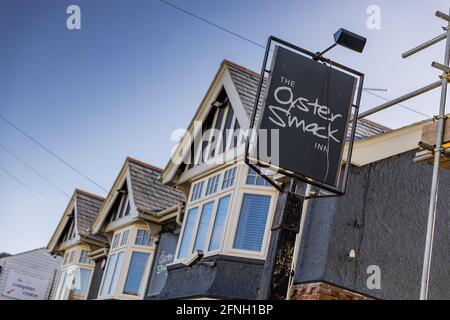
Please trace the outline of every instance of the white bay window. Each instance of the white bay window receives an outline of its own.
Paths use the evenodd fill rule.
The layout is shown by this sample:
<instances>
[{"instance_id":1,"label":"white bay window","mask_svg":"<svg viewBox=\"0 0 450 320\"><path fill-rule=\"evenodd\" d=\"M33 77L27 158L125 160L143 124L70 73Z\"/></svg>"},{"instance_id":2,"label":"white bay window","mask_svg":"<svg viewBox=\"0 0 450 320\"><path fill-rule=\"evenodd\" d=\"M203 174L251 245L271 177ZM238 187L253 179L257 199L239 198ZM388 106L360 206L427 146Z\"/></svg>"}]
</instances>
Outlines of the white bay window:
<instances>
[{"instance_id":1,"label":"white bay window","mask_svg":"<svg viewBox=\"0 0 450 320\"><path fill-rule=\"evenodd\" d=\"M154 242L151 230L144 224L135 224L115 231L112 238L112 244L104 271L103 277L99 293L99 299L109 299L113 298L126 299L137 299L142 297L150 268L154 251Z\"/></svg>"},{"instance_id":2,"label":"white bay window","mask_svg":"<svg viewBox=\"0 0 450 320\"><path fill-rule=\"evenodd\" d=\"M202 250L206 256L220 252L244 257L265 258L270 224L276 201L277 191L253 171L243 164L239 164L228 168L193 183L182 228L177 250L177 262L181 262L197 250ZM206 188L201 187L206 184Z\"/></svg>"},{"instance_id":3,"label":"white bay window","mask_svg":"<svg viewBox=\"0 0 450 320\"><path fill-rule=\"evenodd\" d=\"M53 299L58 300L82 300L87 298L87 296L94 268L94 264L92 260L88 258L89 247L85 246L75 246L65 252L59 276L55 294Z\"/></svg>"}]
</instances>

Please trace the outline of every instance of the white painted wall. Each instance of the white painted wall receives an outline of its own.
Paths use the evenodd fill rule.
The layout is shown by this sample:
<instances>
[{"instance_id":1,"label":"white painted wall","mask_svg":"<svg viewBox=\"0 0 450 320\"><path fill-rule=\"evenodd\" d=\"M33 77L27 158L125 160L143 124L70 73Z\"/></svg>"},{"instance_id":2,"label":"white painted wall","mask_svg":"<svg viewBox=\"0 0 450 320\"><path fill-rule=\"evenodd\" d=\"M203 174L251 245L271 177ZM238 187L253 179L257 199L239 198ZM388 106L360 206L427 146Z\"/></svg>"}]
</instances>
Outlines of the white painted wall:
<instances>
[{"instance_id":1,"label":"white painted wall","mask_svg":"<svg viewBox=\"0 0 450 320\"><path fill-rule=\"evenodd\" d=\"M0 258L0 266L2 266L2 270L0 274L0 300L12 300L10 297L3 295L4 289L10 270L15 270L31 277L48 280L48 286L46 290L45 299L49 299L51 293L52 293L55 281L55 275L56 275L61 263L61 258L57 257L55 258L49 254L46 248L42 248L14 255L8 257Z\"/></svg>"}]
</instances>

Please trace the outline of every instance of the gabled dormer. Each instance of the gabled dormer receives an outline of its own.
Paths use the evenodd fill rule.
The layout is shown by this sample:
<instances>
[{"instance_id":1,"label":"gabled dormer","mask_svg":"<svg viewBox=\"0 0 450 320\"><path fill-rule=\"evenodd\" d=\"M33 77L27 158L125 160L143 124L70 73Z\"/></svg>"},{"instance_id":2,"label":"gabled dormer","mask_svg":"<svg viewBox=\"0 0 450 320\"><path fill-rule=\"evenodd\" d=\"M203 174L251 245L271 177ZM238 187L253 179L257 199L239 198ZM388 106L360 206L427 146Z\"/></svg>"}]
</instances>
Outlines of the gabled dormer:
<instances>
[{"instance_id":1,"label":"gabled dormer","mask_svg":"<svg viewBox=\"0 0 450 320\"><path fill-rule=\"evenodd\" d=\"M91 225L104 201L104 198L82 190L76 189L73 194L54 233L47 247L51 253L61 255L68 249L73 246L81 243L85 243L93 246L94 247L102 247L106 242L106 238L101 234L94 235L91 229Z\"/></svg>"},{"instance_id":2,"label":"gabled dormer","mask_svg":"<svg viewBox=\"0 0 450 320\"><path fill-rule=\"evenodd\" d=\"M156 241L163 224L169 221L174 222L181 209L184 199L182 193L171 187L162 184L159 178L162 169L132 158L127 158L108 195L93 225L93 233L105 233L108 238L108 245L109 251L97 299L142 299L150 272L156 248Z\"/></svg>"},{"instance_id":3,"label":"gabled dormer","mask_svg":"<svg viewBox=\"0 0 450 320\"><path fill-rule=\"evenodd\" d=\"M163 182L172 185L177 185L178 188L183 189L183 184L195 177L241 158L244 153L245 136L248 131L252 107L252 95L256 88L258 81L258 77L255 73L228 61L224 61L187 129L186 133L175 150L174 155L165 168L161 176Z\"/></svg>"},{"instance_id":4,"label":"gabled dormer","mask_svg":"<svg viewBox=\"0 0 450 320\"><path fill-rule=\"evenodd\" d=\"M91 282L94 272L94 261L89 258L89 253L104 248L107 243L107 239L102 233L92 234L91 225L104 201L104 198L78 189L76 189L73 194L55 231L47 247L50 252L63 257L59 273L55 292L53 294L53 299L60 300L82 300L87 298Z\"/></svg>"},{"instance_id":5,"label":"gabled dormer","mask_svg":"<svg viewBox=\"0 0 450 320\"><path fill-rule=\"evenodd\" d=\"M144 221L157 224L168 218L166 213L171 210L175 210L171 216L174 217L178 206L184 202L184 198L181 192L167 185L163 185L159 179L162 170L154 166L138 160L128 157L120 171L111 189L92 226L92 230L94 234L101 232L108 234L119 228L126 226L137 221Z\"/></svg>"}]
</instances>

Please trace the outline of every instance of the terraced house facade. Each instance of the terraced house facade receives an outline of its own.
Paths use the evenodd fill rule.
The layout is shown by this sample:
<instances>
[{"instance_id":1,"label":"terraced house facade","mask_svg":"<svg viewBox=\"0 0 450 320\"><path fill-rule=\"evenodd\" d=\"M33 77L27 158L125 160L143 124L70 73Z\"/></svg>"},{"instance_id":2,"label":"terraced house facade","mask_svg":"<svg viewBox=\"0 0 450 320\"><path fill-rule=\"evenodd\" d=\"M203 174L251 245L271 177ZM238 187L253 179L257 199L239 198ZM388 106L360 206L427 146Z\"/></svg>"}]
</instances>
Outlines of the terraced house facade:
<instances>
[{"instance_id":1,"label":"terraced house facade","mask_svg":"<svg viewBox=\"0 0 450 320\"><path fill-rule=\"evenodd\" d=\"M124 299L254 299L258 296L271 233L272 221L280 201L279 192L244 163L245 136L253 109L259 75L232 62L224 60L187 129L187 133L163 170L131 158L127 159L105 200L93 195L86 209L87 193L76 191L49 245L50 251L64 257L61 274L72 264L91 270L89 285L81 286L84 290L58 291L54 298ZM419 141L422 127L431 121L424 121L395 131L365 119L358 123L347 193L340 198L307 200L304 207L300 245L295 253L297 261L290 294L291 299L412 299L418 297L422 252L426 223L426 199L413 196L429 187L422 183L432 169L427 163L414 164L412 160ZM430 294L434 297L447 298L445 262L450 246L444 225L448 215L442 214L443 223L437 231L440 240L435 249L436 263L430 278L436 285ZM367 269L372 266L380 267L381 288L367 288ZM444 173L441 182L445 191L450 179L448 173ZM446 213L447 204L440 203L440 210ZM277 181L282 187L287 181L281 177Z\"/></svg>"}]
</instances>

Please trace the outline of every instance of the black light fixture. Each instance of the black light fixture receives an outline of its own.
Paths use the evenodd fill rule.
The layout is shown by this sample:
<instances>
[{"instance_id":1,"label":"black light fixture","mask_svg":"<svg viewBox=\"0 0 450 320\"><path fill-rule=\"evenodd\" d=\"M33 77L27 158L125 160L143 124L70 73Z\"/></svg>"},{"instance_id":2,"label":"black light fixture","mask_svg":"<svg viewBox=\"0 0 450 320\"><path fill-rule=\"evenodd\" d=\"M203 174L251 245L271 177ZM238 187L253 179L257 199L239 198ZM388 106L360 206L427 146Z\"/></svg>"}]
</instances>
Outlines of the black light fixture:
<instances>
[{"instance_id":1,"label":"black light fixture","mask_svg":"<svg viewBox=\"0 0 450 320\"><path fill-rule=\"evenodd\" d=\"M338 44L342 46L360 53L362 52L365 46L367 39L357 34L347 30L341 27L334 35L334 39L335 41L332 45L321 52L317 52L313 58L314 60L318 60L323 54L327 52L333 48Z\"/></svg>"},{"instance_id":2,"label":"black light fixture","mask_svg":"<svg viewBox=\"0 0 450 320\"><path fill-rule=\"evenodd\" d=\"M352 50L356 51L360 53L362 52L365 46L366 42L367 39L359 35L342 28L340 28L334 35L335 43Z\"/></svg>"}]
</instances>

